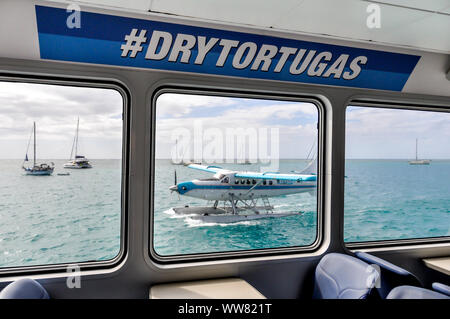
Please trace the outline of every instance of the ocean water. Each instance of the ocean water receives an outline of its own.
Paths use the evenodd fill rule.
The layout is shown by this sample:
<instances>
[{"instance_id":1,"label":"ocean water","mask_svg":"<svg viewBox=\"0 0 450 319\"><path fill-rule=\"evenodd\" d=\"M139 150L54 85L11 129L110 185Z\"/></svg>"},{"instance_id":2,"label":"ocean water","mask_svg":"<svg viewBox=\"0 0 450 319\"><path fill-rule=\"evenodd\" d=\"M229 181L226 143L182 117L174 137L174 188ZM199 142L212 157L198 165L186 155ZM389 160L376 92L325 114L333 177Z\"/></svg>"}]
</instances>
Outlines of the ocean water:
<instances>
[{"instance_id":1,"label":"ocean water","mask_svg":"<svg viewBox=\"0 0 450 319\"><path fill-rule=\"evenodd\" d=\"M310 245L315 241L317 220L316 205L316 197L305 193L270 198L270 202L277 212L300 212L304 214L278 218L271 218L227 224L201 222L187 217L174 214L172 207L197 206L207 206L206 201L185 196L179 196L176 192L170 193L169 188L174 182L174 170L176 170L178 182L201 178L211 177L211 173L191 169L181 165L172 165L169 160L157 160L155 171L155 188L154 203L155 207L154 230L154 248L156 253L163 256L171 255L228 251ZM302 160L281 160L280 165L280 171L287 172L301 169L306 166L307 162ZM216 164L224 168L253 171L259 171L259 164L242 165L236 164ZM208 204L212 206L212 201Z\"/></svg>"},{"instance_id":2,"label":"ocean water","mask_svg":"<svg viewBox=\"0 0 450 319\"><path fill-rule=\"evenodd\" d=\"M380 240L435 237L450 236L450 160L433 160L430 165L409 165L406 160L347 160L346 164L345 195L344 236L345 242L354 242Z\"/></svg>"},{"instance_id":3,"label":"ocean water","mask_svg":"<svg viewBox=\"0 0 450 319\"><path fill-rule=\"evenodd\" d=\"M119 253L120 248L121 160L92 160L93 169L73 170L63 169L62 165L67 161L57 160L42 160L46 162L54 161L56 167L53 176L25 176L21 168L22 160L0 160L0 267L36 265L111 259ZM71 176L57 176L57 173L69 172Z\"/></svg>"},{"instance_id":4,"label":"ocean water","mask_svg":"<svg viewBox=\"0 0 450 319\"><path fill-rule=\"evenodd\" d=\"M23 176L20 160L0 160L0 267L48 264L112 259L120 251L120 224L121 162L117 160L93 160L94 169L86 170L63 170L62 165L65 161L54 161L57 167L53 176L43 177ZM394 239L450 236L450 161L434 161L428 166L411 166L404 160L348 160L346 164L345 195L345 238L346 242ZM173 165L167 160L157 160L155 171L155 195L154 248L157 253L164 256L182 254L310 245L315 241L317 228L316 197L307 193L282 196L270 200L277 212L302 212L302 215L243 222L232 224L202 223L185 216L175 215L172 208L187 205L197 205L204 206L207 202L171 193L168 188L174 183L174 170L177 171L178 182L210 176L208 173L190 169L180 165ZM307 164L303 160L282 160L279 167L282 172L297 171ZM220 165L224 167L248 170L259 170L259 165ZM71 176L57 176L56 172L68 172Z\"/></svg>"}]
</instances>

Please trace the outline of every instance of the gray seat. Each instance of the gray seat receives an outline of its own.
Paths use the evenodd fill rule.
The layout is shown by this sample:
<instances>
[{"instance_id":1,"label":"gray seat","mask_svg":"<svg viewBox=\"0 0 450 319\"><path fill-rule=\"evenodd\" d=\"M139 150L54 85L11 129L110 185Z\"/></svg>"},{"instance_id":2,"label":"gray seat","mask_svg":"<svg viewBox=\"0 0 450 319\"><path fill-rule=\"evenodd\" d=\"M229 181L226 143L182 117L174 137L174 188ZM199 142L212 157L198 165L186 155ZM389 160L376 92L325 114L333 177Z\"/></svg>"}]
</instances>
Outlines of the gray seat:
<instances>
[{"instance_id":1,"label":"gray seat","mask_svg":"<svg viewBox=\"0 0 450 319\"><path fill-rule=\"evenodd\" d=\"M313 298L318 299L364 299L368 297L379 277L378 272L368 264L354 257L337 253L331 253L324 256L316 267L315 276L315 284Z\"/></svg>"},{"instance_id":2,"label":"gray seat","mask_svg":"<svg viewBox=\"0 0 450 319\"><path fill-rule=\"evenodd\" d=\"M439 293L435 291L423 288L411 286L400 286L393 289L388 295L386 299L450 299L450 297L446 295Z\"/></svg>"},{"instance_id":3,"label":"gray seat","mask_svg":"<svg viewBox=\"0 0 450 319\"><path fill-rule=\"evenodd\" d=\"M11 283L3 289L0 293L0 299L50 299L49 295L45 289L45 288L36 281L32 279L24 278Z\"/></svg>"}]
</instances>

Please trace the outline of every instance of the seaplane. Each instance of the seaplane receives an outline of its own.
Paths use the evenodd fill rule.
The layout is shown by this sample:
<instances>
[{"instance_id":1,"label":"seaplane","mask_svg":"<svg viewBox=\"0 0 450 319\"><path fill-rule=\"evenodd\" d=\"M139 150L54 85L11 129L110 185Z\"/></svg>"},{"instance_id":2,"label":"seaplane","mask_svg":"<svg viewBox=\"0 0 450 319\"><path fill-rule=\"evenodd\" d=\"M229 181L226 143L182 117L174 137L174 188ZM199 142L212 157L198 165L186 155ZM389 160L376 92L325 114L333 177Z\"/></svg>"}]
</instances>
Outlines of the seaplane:
<instances>
[{"instance_id":1,"label":"seaplane","mask_svg":"<svg viewBox=\"0 0 450 319\"><path fill-rule=\"evenodd\" d=\"M190 215L190 218L200 220L204 222L228 223L265 218L282 217L301 214L303 212L288 212L278 213L274 212L274 208L270 203L269 198L273 197L307 192L311 194L316 191L317 183L317 176L314 172L316 160L312 160L301 172L288 173L239 171L226 169L212 165L189 164L185 166L189 168L207 172L214 174L211 178L201 179L177 183L176 170L175 174L175 182L173 186L169 187L170 191L175 192L182 195L214 202L212 206L200 207L186 207L172 208L176 214Z\"/></svg>"}]
</instances>

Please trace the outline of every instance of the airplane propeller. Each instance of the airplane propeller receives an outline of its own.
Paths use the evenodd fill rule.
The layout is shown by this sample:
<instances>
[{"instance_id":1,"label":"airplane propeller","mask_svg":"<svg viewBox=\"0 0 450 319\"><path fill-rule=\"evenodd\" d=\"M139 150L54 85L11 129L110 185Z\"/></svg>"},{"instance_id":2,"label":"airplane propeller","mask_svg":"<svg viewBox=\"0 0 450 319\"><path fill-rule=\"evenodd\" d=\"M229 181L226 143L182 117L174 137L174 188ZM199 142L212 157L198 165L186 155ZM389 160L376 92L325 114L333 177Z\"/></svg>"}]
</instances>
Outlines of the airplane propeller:
<instances>
[{"instance_id":1,"label":"airplane propeller","mask_svg":"<svg viewBox=\"0 0 450 319\"><path fill-rule=\"evenodd\" d=\"M178 195L178 199L180 200L180 196L177 188L177 173L175 169L174 172L174 185L169 188L171 192L171 193L175 191Z\"/></svg>"}]
</instances>

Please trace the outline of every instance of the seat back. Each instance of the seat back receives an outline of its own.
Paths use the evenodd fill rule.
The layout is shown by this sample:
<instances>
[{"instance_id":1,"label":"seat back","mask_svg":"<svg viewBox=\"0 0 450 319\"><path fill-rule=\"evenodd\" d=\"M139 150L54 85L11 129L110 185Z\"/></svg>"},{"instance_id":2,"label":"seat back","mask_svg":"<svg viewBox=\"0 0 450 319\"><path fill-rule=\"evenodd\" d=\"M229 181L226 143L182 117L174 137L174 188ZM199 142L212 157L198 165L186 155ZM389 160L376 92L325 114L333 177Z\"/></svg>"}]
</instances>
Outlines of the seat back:
<instances>
[{"instance_id":1,"label":"seat back","mask_svg":"<svg viewBox=\"0 0 450 319\"><path fill-rule=\"evenodd\" d=\"M20 279L11 283L3 289L0 293L0 299L48 299L50 298L45 288L36 281L28 278L23 278L25 279Z\"/></svg>"},{"instance_id":2,"label":"seat back","mask_svg":"<svg viewBox=\"0 0 450 319\"><path fill-rule=\"evenodd\" d=\"M393 289L388 295L386 299L450 299L450 297L446 295L439 293L435 291L419 287L409 286L400 286Z\"/></svg>"},{"instance_id":3,"label":"seat back","mask_svg":"<svg viewBox=\"0 0 450 319\"><path fill-rule=\"evenodd\" d=\"M436 282L432 284L432 288L436 291L443 294L447 296L450 296L450 286L440 283Z\"/></svg>"},{"instance_id":4,"label":"seat back","mask_svg":"<svg viewBox=\"0 0 450 319\"><path fill-rule=\"evenodd\" d=\"M315 276L315 282L313 298L318 299L364 299L368 297L379 277L378 272L368 264L354 257L337 253L331 253L324 256L316 267Z\"/></svg>"}]
</instances>

